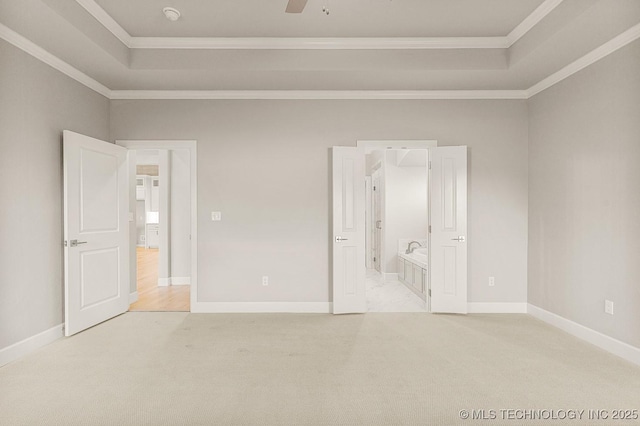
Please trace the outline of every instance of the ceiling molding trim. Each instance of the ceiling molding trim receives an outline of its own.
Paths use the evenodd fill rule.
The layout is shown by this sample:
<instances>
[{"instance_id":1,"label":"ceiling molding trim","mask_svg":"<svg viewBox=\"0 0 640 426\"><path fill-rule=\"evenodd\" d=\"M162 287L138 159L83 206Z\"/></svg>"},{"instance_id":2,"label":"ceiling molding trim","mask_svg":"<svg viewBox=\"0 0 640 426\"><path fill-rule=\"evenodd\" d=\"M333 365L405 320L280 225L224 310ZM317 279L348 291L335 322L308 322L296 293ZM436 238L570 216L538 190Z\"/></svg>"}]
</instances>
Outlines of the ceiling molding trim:
<instances>
[{"instance_id":1,"label":"ceiling molding trim","mask_svg":"<svg viewBox=\"0 0 640 426\"><path fill-rule=\"evenodd\" d=\"M75 0L79 4L100 23L115 36L126 46L130 48L131 44L132 36L125 30L101 7L93 0Z\"/></svg>"},{"instance_id":2,"label":"ceiling molding trim","mask_svg":"<svg viewBox=\"0 0 640 426\"><path fill-rule=\"evenodd\" d=\"M506 37L507 43L507 47L510 47L541 21L558 6L562 3L563 0L546 0L537 8L515 28Z\"/></svg>"},{"instance_id":3,"label":"ceiling molding trim","mask_svg":"<svg viewBox=\"0 0 640 426\"><path fill-rule=\"evenodd\" d=\"M1 38L30 55L89 88L110 99L111 94L111 90L97 81L85 74L81 71L64 61L2 24L0 24L0 38Z\"/></svg>"},{"instance_id":4,"label":"ceiling molding trim","mask_svg":"<svg viewBox=\"0 0 640 426\"><path fill-rule=\"evenodd\" d=\"M133 37L122 27L100 6L93 0L75 0L90 14L129 48L148 49L252 49L256 50L269 49L307 49L311 50L326 49L408 49L462 49L507 48L511 46L560 4L564 0L546 0L506 36L486 37L461 37L369 38L365 37L359 38L342 37L338 38L306 38L284 37L257 38L193 37Z\"/></svg>"},{"instance_id":5,"label":"ceiling molding trim","mask_svg":"<svg viewBox=\"0 0 640 426\"><path fill-rule=\"evenodd\" d=\"M244 37L236 38L214 37L132 37L130 41L130 47L140 49L232 49L243 50L247 49L256 50L324 50L328 49L339 50L399 49L409 50L414 49L503 49L508 47L508 41L506 37L410 37L376 38L357 37L349 38L337 38L271 37Z\"/></svg>"},{"instance_id":6,"label":"ceiling molding trim","mask_svg":"<svg viewBox=\"0 0 640 426\"><path fill-rule=\"evenodd\" d=\"M431 90L397 91L355 90L215 90L205 91L157 90L113 90L111 94L111 99L118 100L448 100L519 99L526 99L528 93L523 90Z\"/></svg>"},{"instance_id":7,"label":"ceiling molding trim","mask_svg":"<svg viewBox=\"0 0 640 426\"><path fill-rule=\"evenodd\" d=\"M91 77L32 42L4 25L0 23L0 38L109 99L184 99L226 99L230 100L289 99L368 100L435 100L458 99L462 100L503 99L528 99L576 73L619 49L640 38L640 23L634 26L526 90L411 90L407 91L341 90L226 90L201 91L165 90L111 90Z\"/></svg>"},{"instance_id":8,"label":"ceiling molding trim","mask_svg":"<svg viewBox=\"0 0 640 426\"><path fill-rule=\"evenodd\" d=\"M637 24L609 41L568 65L526 90L527 98L534 96L552 86L587 67L634 41L640 38L640 24Z\"/></svg>"}]
</instances>

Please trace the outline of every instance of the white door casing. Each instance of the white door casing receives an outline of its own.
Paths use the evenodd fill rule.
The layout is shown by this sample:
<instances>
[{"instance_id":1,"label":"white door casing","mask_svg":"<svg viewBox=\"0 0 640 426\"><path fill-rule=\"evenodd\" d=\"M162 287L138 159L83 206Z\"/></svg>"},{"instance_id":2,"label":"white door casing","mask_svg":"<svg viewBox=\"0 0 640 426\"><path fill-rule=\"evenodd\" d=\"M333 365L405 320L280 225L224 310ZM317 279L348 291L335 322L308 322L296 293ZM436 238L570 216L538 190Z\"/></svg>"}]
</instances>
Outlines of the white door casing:
<instances>
[{"instance_id":1,"label":"white door casing","mask_svg":"<svg viewBox=\"0 0 640 426\"><path fill-rule=\"evenodd\" d=\"M373 210L373 240L374 268L375 270L381 273L382 241L382 198L381 200L382 192L380 181L381 168L374 172L372 177L374 190L373 193Z\"/></svg>"},{"instance_id":2,"label":"white door casing","mask_svg":"<svg viewBox=\"0 0 640 426\"><path fill-rule=\"evenodd\" d=\"M129 266L129 181L126 149L113 144L65 130L63 134L63 148L65 271L65 335L69 336L125 312L128 308L130 271Z\"/></svg>"},{"instance_id":3,"label":"white door casing","mask_svg":"<svg viewBox=\"0 0 640 426\"><path fill-rule=\"evenodd\" d=\"M356 147L333 147L332 152L333 211L332 223L333 233L332 237L333 279L333 314L366 312L365 275L365 187L364 155Z\"/></svg>"},{"instance_id":4,"label":"white door casing","mask_svg":"<svg viewBox=\"0 0 640 426\"><path fill-rule=\"evenodd\" d=\"M374 229L372 221L373 217L372 201L373 197L372 192L372 180L371 176L365 176L365 227L366 231L365 236L365 265L366 269L372 269L374 261L373 246Z\"/></svg>"},{"instance_id":5,"label":"white door casing","mask_svg":"<svg viewBox=\"0 0 640 426\"><path fill-rule=\"evenodd\" d=\"M429 154L431 165L430 177L431 187L431 240L430 244L431 298L431 313L467 313L467 146L462 146L429 148Z\"/></svg>"}]
</instances>

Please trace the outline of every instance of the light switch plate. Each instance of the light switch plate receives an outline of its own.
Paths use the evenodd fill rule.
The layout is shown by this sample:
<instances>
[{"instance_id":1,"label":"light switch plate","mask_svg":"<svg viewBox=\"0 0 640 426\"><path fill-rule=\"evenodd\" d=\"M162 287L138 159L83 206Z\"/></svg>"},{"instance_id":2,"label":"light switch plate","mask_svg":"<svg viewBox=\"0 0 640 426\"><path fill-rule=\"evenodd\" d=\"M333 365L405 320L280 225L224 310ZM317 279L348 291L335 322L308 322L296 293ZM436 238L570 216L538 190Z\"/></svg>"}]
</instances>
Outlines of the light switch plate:
<instances>
[{"instance_id":1,"label":"light switch plate","mask_svg":"<svg viewBox=\"0 0 640 426\"><path fill-rule=\"evenodd\" d=\"M221 212L217 212L213 211L215 212L211 212L211 220L214 221L221 221Z\"/></svg>"}]
</instances>

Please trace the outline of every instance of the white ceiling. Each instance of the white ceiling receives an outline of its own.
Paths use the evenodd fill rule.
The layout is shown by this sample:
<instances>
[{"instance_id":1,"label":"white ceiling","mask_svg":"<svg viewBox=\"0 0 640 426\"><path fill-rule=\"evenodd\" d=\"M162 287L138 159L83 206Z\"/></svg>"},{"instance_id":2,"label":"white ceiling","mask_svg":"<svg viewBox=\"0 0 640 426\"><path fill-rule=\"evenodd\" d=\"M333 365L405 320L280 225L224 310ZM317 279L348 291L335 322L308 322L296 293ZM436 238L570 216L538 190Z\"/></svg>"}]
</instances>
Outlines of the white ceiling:
<instances>
[{"instance_id":1,"label":"white ceiling","mask_svg":"<svg viewBox=\"0 0 640 426\"><path fill-rule=\"evenodd\" d=\"M598 57L593 52L616 37L629 41L640 35L640 0L309 0L305 11L300 15L284 14L286 0L27 0L0 0L0 36L29 52L44 55L47 63L64 60L58 67L93 88L104 87L100 92L137 90L154 91L524 91L555 74L563 75L565 69L577 70L585 57ZM165 6L177 7L184 16L173 24L164 18L161 9ZM327 3L331 12L328 17L320 10Z\"/></svg>"},{"instance_id":2,"label":"white ceiling","mask_svg":"<svg viewBox=\"0 0 640 426\"><path fill-rule=\"evenodd\" d=\"M463 37L506 36L541 4L544 0L309 0L302 14L284 14L287 0L168 0L161 2L154 0L95 0L129 35L137 37ZM178 21L170 22L163 16L162 9L165 5L179 9L182 15ZM329 8L330 15L322 14L322 9L326 4Z\"/></svg>"}]
</instances>

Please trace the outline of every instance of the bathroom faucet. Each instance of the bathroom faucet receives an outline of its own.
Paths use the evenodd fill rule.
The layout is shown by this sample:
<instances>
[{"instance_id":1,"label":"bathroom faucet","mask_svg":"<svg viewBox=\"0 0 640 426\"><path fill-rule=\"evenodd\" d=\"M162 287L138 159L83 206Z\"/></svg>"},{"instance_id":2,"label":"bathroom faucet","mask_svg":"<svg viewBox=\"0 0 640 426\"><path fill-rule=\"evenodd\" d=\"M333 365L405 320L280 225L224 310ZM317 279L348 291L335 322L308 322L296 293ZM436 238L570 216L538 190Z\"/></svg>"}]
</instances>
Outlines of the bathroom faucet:
<instances>
[{"instance_id":1,"label":"bathroom faucet","mask_svg":"<svg viewBox=\"0 0 640 426\"><path fill-rule=\"evenodd\" d=\"M412 253L417 247L413 247L412 249L411 245L414 243L418 245L418 247L422 247L420 243L417 241L411 241L408 245L407 249L405 253L408 254Z\"/></svg>"}]
</instances>

